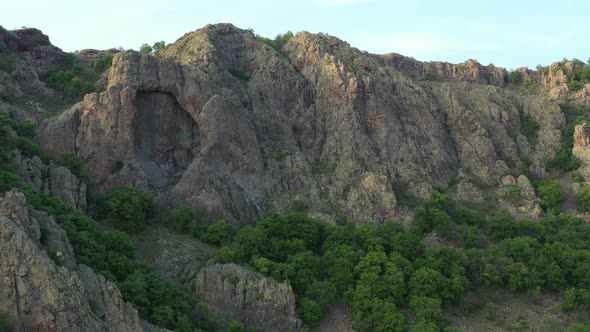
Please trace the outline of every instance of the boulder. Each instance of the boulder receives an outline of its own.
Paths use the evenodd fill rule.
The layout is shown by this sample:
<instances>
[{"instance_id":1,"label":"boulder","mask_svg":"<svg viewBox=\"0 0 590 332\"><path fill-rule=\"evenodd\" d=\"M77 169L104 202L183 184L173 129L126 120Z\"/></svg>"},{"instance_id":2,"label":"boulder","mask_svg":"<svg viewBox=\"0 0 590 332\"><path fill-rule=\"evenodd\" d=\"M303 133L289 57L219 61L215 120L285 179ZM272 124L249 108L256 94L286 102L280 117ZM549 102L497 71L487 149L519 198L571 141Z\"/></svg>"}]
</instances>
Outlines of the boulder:
<instances>
[{"instance_id":1,"label":"boulder","mask_svg":"<svg viewBox=\"0 0 590 332\"><path fill-rule=\"evenodd\" d=\"M239 320L262 331L298 331L301 326L301 322L297 317L295 311L295 299L290 285L285 282L278 282L261 274L235 264L215 264L202 269L197 275L195 283L196 297L208 304L214 310L228 319Z\"/></svg>"}]
</instances>

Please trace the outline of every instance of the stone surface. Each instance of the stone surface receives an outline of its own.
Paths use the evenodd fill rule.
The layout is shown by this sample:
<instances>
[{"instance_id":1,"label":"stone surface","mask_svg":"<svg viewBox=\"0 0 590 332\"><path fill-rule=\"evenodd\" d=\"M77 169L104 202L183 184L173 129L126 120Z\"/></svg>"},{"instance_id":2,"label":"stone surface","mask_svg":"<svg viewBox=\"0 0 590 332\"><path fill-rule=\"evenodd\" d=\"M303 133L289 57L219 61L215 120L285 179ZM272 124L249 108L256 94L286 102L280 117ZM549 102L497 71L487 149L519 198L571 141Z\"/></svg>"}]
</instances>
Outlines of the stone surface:
<instances>
[{"instance_id":1,"label":"stone surface","mask_svg":"<svg viewBox=\"0 0 590 332\"><path fill-rule=\"evenodd\" d=\"M0 202L0 281L0 312L7 314L11 330L18 331L148 331L159 330L140 320L136 311L131 304L124 302L119 291L115 285L85 266L75 264L73 254L66 235L48 215L29 208L24 194L12 189ZM42 243L40 230L44 227L49 229L42 240L48 244L45 249ZM57 263L49 257L45 250L54 250Z\"/></svg>"},{"instance_id":2,"label":"stone surface","mask_svg":"<svg viewBox=\"0 0 590 332\"><path fill-rule=\"evenodd\" d=\"M525 176L521 175L516 178L512 176L508 175L501 178L501 183L497 191L499 198L500 207L507 210L514 218L518 220L522 219L537 220L543 217L544 213L540 205L534 189L529 179ZM512 188L512 189L517 188L520 193L520 199L513 200L506 198L506 191Z\"/></svg>"},{"instance_id":3,"label":"stone surface","mask_svg":"<svg viewBox=\"0 0 590 332\"><path fill-rule=\"evenodd\" d=\"M309 213L341 214L358 222L388 220L399 212L392 184L398 181L413 183L413 188L427 188L433 183L446 183L447 178L459 171L471 174L490 184L495 184L502 175L518 165L520 156L528 155L531 162L531 173L536 177L545 175L544 160L552 157L560 142L565 119L557 103L540 94L515 92L504 87L504 70L491 66L483 66L472 60L460 65L440 63L423 63L396 55L374 55L363 52L334 37L321 34L297 33L279 52L257 40L253 34L228 24L217 24L189 33L161 52L158 57L130 52L115 54L105 93L87 95L82 103L58 117L45 120L39 130L38 141L44 149L56 155L68 151L77 151L89 167L100 191L123 185L155 191L161 203L173 205L186 204L232 221L253 220L266 211L285 211L294 199L304 201ZM531 145L522 133L519 111L540 123L536 144ZM427 73L441 79L426 80Z\"/></svg>"},{"instance_id":4,"label":"stone surface","mask_svg":"<svg viewBox=\"0 0 590 332\"><path fill-rule=\"evenodd\" d=\"M87 185L83 183L69 170L65 167L62 166L50 165L49 174L49 190L51 195L62 200L67 204L82 211L86 211L87 205Z\"/></svg>"},{"instance_id":5,"label":"stone surface","mask_svg":"<svg viewBox=\"0 0 590 332\"><path fill-rule=\"evenodd\" d=\"M581 163L581 168L577 171L583 176L586 181L590 181L590 125L587 123L585 123L580 125L576 125L574 129L574 138L573 136L574 144L572 154L579 159Z\"/></svg>"},{"instance_id":6,"label":"stone surface","mask_svg":"<svg viewBox=\"0 0 590 332\"><path fill-rule=\"evenodd\" d=\"M235 264L216 264L203 269L197 274L195 288L197 297L206 303L214 310L218 312L227 319L236 319L256 328L260 331L297 331L301 326L301 322L295 315L295 299L289 283L280 283L272 279Z\"/></svg>"}]
</instances>

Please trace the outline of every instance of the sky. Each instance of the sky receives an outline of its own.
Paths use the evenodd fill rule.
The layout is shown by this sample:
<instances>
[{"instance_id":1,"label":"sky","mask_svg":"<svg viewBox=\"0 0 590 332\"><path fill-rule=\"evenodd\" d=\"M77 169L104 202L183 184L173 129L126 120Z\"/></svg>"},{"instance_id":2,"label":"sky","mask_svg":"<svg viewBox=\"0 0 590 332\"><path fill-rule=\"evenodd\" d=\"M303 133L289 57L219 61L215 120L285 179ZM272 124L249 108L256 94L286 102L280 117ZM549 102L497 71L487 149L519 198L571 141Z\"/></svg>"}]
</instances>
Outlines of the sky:
<instances>
[{"instance_id":1,"label":"sky","mask_svg":"<svg viewBox=\"0 0 590 332\"><path fill-rule=\"evenodd\" d=\"M200 28L207 24L228 22L245 29L251 28L258 34L269 37L289 31L324 32L346 41L352 46L373 53L398 53L424 61L443 61L458 63L473 58L485 65L490 63L510 69L525 66L533 68L539 64L546 65L564 58L577 58L586 62L590 56L589 28L590 16L590 0L488 0L424 0L420 1L374 0L299 0L295 1L181 0L5 0L0 15L0 25L8 29L31 27L40 29L49 36L52 43L66 51L73 51L88 48L103 49L118 47L137 49L144 43L152 44L157 41L173 42L186 33Z\"/></svg>"}]
</instances>

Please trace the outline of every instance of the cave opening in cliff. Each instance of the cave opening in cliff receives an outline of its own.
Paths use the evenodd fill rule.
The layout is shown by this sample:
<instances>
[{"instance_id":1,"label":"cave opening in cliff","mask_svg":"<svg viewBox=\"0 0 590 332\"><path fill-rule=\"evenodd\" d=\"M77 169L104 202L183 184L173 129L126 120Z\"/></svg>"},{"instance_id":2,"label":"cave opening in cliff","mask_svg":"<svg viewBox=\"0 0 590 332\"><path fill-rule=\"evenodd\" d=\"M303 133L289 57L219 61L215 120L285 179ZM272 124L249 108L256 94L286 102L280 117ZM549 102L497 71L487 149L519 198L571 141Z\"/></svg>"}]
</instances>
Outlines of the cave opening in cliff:
<instances>
[{"instance_id":1,"label":"cave opening in cliff","mask_svg":"<svg viewBox=\"0 0 590 332\"><path fill-rule=\"evenodd\" d=\"M170 93L150 91L152 92L138 92L135 101L136 112L134 121L135 145L135 156L152 186L157 189L163 189L180 176L191 162L199 145L199 134L197 125L188 112L180 105L175 97Z\"/></svg>"}]
</instances>

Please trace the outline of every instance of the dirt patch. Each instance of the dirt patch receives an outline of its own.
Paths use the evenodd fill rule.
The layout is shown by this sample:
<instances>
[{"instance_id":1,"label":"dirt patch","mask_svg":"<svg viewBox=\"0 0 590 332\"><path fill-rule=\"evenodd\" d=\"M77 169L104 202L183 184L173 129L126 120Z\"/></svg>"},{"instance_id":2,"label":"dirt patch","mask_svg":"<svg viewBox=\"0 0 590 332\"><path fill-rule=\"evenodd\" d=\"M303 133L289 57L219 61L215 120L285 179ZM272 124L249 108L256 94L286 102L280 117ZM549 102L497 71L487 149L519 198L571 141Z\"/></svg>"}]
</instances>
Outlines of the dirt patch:
<instances>
[{"instance_id":1,"label":"dirt patch","mask_svg":"<svg viewBox=\"0 0 590 332\"><path fill-rule=\"evenodd\" d=\"M524 294L513 293L503 290L490 289L485 287L467 295L460 305L453 306L446 308L445 313L452 325L466 332L473 331L563 331L572 324L577 322L586 324L590 322L588 315L576 312L566 313L560 310L559 305L563 298L561 293L543 295L537 298Z\"/></svg>"},{"instance_id":2,"label":"dirt patch","mask_svg":"<svg viewBox=\"0 0 590 332\"><path fill-rule=\"evenodd\" d=\"M338 303L333 305L328 308L328 311L324 317L323 317L317 330L319 332L332 332L336 331L341 332L348 332L355 331L353 327L352 317L346 306L342 303Z\"/></svg>"}]
</instances>

